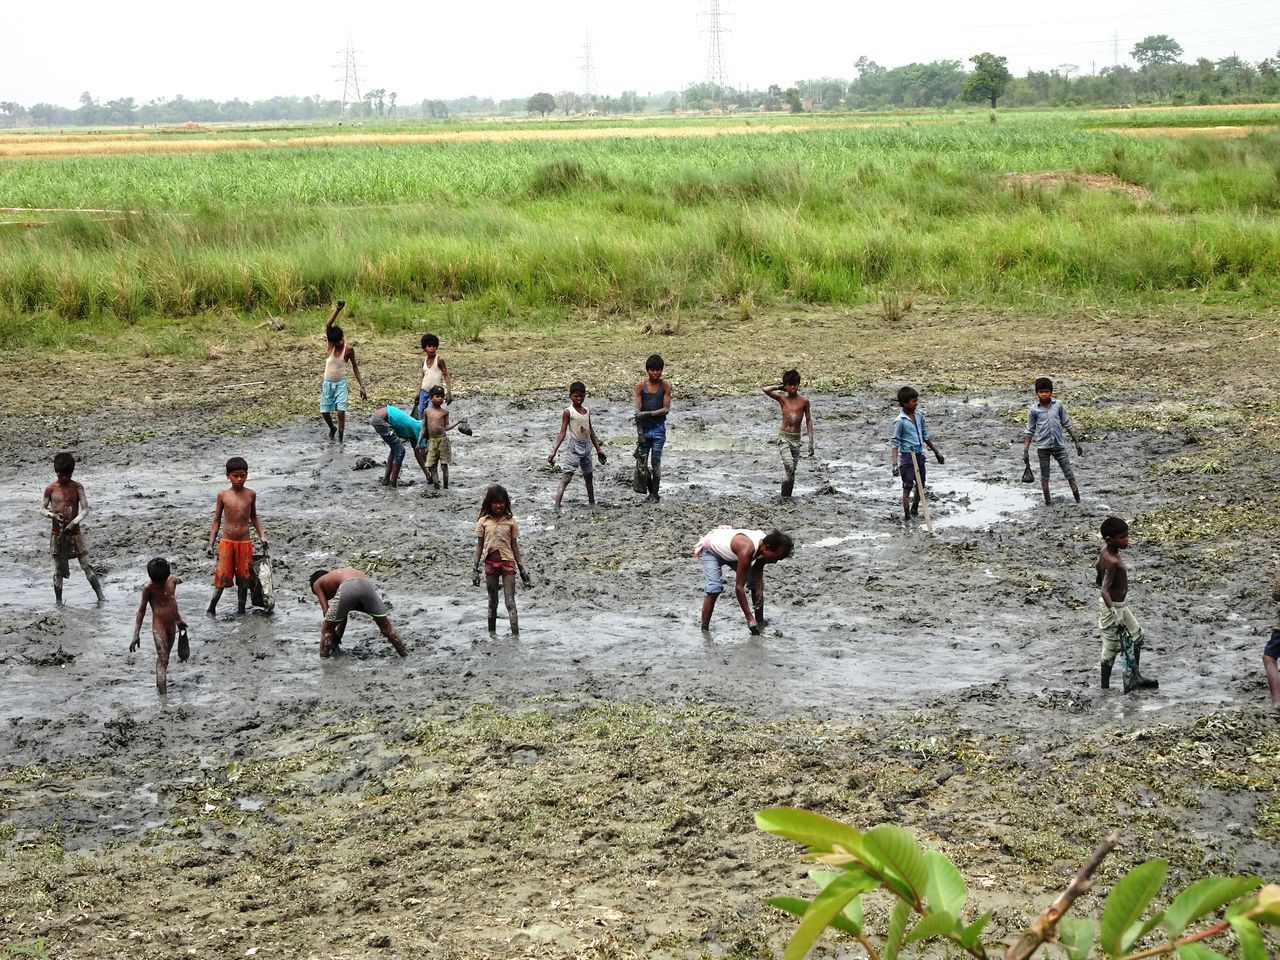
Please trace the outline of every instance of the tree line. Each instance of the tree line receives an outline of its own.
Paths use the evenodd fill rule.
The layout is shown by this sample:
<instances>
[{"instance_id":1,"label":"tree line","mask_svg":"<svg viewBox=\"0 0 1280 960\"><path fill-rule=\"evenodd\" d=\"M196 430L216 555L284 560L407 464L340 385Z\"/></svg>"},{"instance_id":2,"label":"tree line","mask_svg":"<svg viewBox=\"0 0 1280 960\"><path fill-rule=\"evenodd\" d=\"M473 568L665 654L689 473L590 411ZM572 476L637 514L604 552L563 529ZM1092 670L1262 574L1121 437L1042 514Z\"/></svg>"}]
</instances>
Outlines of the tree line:
<instances>
[{"instance_id":1,"label":"tree line","mask_svg":"<svg viewBox=\"0 0 1280 960\"><path fill-rule=\"evenodd\" d=\"M499 100L474 96L400 104L396 92L370 88L358 103L344 105L338 100L312 96L280 96L258 101L173 98L138 104L132 96L102 101L86 91L75 108L43 103L28 106L0 99L0 127L39 126L173 125L187 123L371 120L382 119L446 119L458 115L636 114L641 112L720 109L737 111L878 110L902 108L943 108L965 101L1010 106L1089 106L1161 104L1208 104L1280 100L1280 53L1255 63L1234 56L1183 62L1183 48L1171 36L1149 35L1128 51L1134 62L1091 70L1067 63L1015 77L1007 69L1007 58L983 52L970 58L971 68L949 59L886 68L864 56L855 61L853 79L824 77L758 89L721 87L700 82L645 98L633 90L616 95L540 92L531 96Z\"/></svg>"}]
</instances>

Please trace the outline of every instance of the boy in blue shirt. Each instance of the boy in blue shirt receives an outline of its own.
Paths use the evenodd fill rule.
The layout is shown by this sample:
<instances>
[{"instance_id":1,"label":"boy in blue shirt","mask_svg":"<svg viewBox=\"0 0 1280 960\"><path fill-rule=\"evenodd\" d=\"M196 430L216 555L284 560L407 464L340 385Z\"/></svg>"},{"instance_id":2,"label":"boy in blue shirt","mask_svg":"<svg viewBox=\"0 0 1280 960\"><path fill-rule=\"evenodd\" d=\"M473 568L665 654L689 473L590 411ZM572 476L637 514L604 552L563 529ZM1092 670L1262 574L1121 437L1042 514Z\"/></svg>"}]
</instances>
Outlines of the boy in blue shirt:
<instances>
[{"instance_id":1,"label":"boy in blue shirt","mask_svg":"<svg viewBox=\"0 0 1280 960\"><path fill-rule=\"evenodd\" d=\"M1030 467L1029 450L1034 440L1038 455L1041 487L1045 503L1052 503L1049 488L1049 469L1050 458L1057 460L1076 502L1080 502L1081 498L1064 440L1064 432L1075 444L1077 455L1083 457L1083 449L1062 403L1053 399L1053 381L1046 377L1039 377L1034 385L1038 401L1029 407L1024 440L1024 463Z\"/></svg>"},{"instance_id":2,"label":"boy in blue shirt","mask_svg":"<svg viewBox=\"0 0 1280 960\"><path fill-rule=\"evenodd\" d=\"M918 513L926 476L925 446L932 450L939 464L945 464L945 458L931 439L923 415L917 411L919 393L911 386L904 386L898 391L897 398L901 411L895 422L891 438L891 467L893 476L900 476L903 490L902 499L905 523ZM917 471L920 483L916 483Z\"/></svg>"},{"instance_id":3,"label":"boy in blue shirt","mask_svg":"<svg viewBox=\"0 0 1280 960\"><path fill-rule=\"evenodd\" d=\"M401 467L407 442L413 450L414 455L427 480L432 481L427 469L423 450L419 446L419 438L422 428L422 422L408 415L392 404L373 411L370 423L374 430L388 445L390 449L384 470L383 485L398 487Z\"/></svg>"}]
</instances>

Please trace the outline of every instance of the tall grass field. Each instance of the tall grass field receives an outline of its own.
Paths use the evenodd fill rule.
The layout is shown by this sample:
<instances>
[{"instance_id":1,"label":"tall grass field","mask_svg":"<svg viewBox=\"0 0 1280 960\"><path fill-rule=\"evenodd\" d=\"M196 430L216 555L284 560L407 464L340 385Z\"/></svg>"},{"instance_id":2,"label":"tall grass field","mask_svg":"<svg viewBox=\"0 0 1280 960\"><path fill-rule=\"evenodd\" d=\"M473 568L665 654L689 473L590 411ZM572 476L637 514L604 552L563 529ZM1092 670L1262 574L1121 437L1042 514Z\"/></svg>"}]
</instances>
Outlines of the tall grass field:
<instances>
[{"instance_id":1,"label":"tall grass field","mask_svg":"<svg viewBox=\"0 0 1280 960\"><path fill-rule=\"evenodd\" d=\"M1141 136L1095 127L1096 115L892 119L856 127L851 120L743 129L742 118L727 118L722 135L613 137L598 123L576 139L485 139L403 143L368 137L351 144L0 159L0 207L113 209L113 214L36 213L0 216L18 222L0 226L0 345L66 342L87 329L226 309L241 314L285 313L357 294L380 300L455 304L457 309L511 324L539 311L584 308L625 313L715 302L798 300L826 304L877 302L889 290L982 303L1068 309L1081 304L1207 297L1248 306L1272 303L1280 290L1280 133L1262 123L1237 136Z\"/></svg>"}]
</instances>

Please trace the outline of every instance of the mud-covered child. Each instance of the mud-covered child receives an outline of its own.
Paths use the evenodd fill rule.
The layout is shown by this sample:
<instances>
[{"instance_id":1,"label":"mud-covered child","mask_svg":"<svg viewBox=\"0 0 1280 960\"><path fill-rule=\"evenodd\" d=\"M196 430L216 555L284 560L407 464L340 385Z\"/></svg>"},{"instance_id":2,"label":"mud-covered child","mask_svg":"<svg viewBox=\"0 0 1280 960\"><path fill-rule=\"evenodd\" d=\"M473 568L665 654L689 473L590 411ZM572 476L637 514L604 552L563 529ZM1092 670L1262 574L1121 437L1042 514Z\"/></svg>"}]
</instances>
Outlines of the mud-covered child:
<instances>
[{"instance_id":1,"label":"mud-covered child","mask_svg":"<svg viewBox=\"0 0 1280 960\"><path fill-rule=\"evenodd\" d=\"M345 306L345 301L339 300L325 324L326 344L326 357L320 399L320 410L328 428L330 441L336 438L341 443L344 438L346 413L348 408L349 390L347 378L348 362L359 386L361 400L367 399L367 394L356 359L355 346L346 343L343 329L336 325L336 320ZM336 411L338 424L334 424L333 415Z\"/></svg>"},{"instance_id":2,"label":"mud-covered child","mask_svg":"<svg viewBox=\"0 0 1280 960\"><path fill-rule=\"evenodd\" d=\"M946 463L944 456L931 439L923 414L918 411L919 392L909 386L904 386L898 390L897 401L901 409L894 425L890 441L891 474L901 477L904 521L918 513L927 475L924 448L932 450L939 465Z\"/></svg>"},{"instance_id":3,"label":"mud-covered child","mask_svg":"<svg viewBox=\"0 0 1280 960\"><path fill-rule=\"evenodd\" d=\"M724 590L722 571L724 566L733 566L735 573L735 594L751 635L759 635L766 623L764 615L764 568L787 558L792 554L794 545L790 536L777 530L769 531L737 528L726 525L711 530L695 545L694 553L702 566L705 592L700 617L701 628L708 632L712 615L719 596ZM748 601L748 588L750 592L750 605Z\"/></svg>"},{"instance_id":4,"label":"mud-covered child","mask_svg":"<svg viewBox=\"0 0 1280 960\"><path fill-rule=\"evenodd\" d=\"M445 392L445 404L450 405L452 400L451 377L445 361L439 354L440 338L431 332L423 335L420 342L422 351L422 363L420 384L417 401L412 415L419 418L429 406L431 391L439 385Z\"/></svg>"},{"instance_id":5,"label":"mud-covered child","mask_svg":"<svg viewBox=\"0 0 1280 960\"><path fill-rule=\"evenodd\" d=\"M431 389L429 402L424 412L417 443L419 448L425 448L425 468L428 480L435 489L440 489L441 484L436 472L438 466L445 490L449 487L449 468L452 458L451 446L447 433L459 427L460 423L450 422L449 410L444 406L446 395L445 389L438 385Z\"/></svg>"},{"instance_id":6,"label":"mud-covered child","mask_svg":"<svg viewBox=\"0 0 1280 960\"><path fill-rule=\"evenodd\" d=\"M532 582L523 565L518 543L518 526L513 515L510 498L505 488L495 484L487 488L475 528L476 544L473 569L473 585L479 586L482 560L488 595L488 629L490 633L496 632L498 592L501 585L512 634L519 634L518 617L515 599L515 577L517 570L526 587Z\"/></svg>"},{"instance_id":7,"label":"mud-covered child","mask_svg":"<svg viewBox=\"0 0 1280 960\"><path fill-rule=\"evenodd\" d=\"M664 361L660 355L654 353L646 361L646 378L635 386L635 416L638 436L635 454L637 475L645 481L636 488L647 485L648 502L658 502L661 477L661 465L666 436L665 423L671 407L672 389L670 382L663 379Z\"/></svg>"},{"instance_id":8,"label":"mud-covered child","mask_svg":"<svg viewBox=\"0 0 1280 960\"><path fill-rule=\"evenodd\" d=\"M586 388L582 382L576 381L569 386L570 405L563 411L560 429L547 460L550 465L555 466L557 453L565 443L564 452L561 459L562 476L555 497L555 510L559 514L564 494L576 471L581 470L590 505L595 506L592 453L593 447L602 465L608 461L598 436L594 431L589 412L585 406Z\"/></svg>"},{"instance_id":9,"label":"mud-covered child","mask_svg":"<svg viewBox=\"0 0 1280 960\"><path fill-rule=\"evenodd\" d=\"M238 613L245 614L247 594L252 575L253 547L250 530L256 531L264 551L268 550L268 542L256 511L256 492L245 486L248 476L248 465L243 457L232 457L226 463L226 475L231 487L218 492L207 553L211 557L218 555L213 581L214 591L207 609L209 616L216 615L216 608L225 588L235 585L238 590Z\"/></svg>"},{"instance_id":10,"label":"mud-covered child","mask_svg":"<svg viewBox=\"0 0 1280 960\"><path fill-rule=\"evenodd\" d=\"M54 456L53 463L56 480L45 487L40 514L52 521L50 552L53 562L53 583L56 605L63 604L63 582L70 575L69 563L72 558L77 559L100 604L105 602L105 597L98 577L90 562L81 526L89 511L89 505L83 485L72 479L76 463L73 455L66 451Z\"/></svg>"},{"instance_id":11,"label":"mud-covered child","mask_svg":"<svg viewBox=\"0 0 1280 960\"><path fill-rule=\"evenodd\" d=\"M784 473L780 494L786 498L792 495L797 467L801 453L802 426L807 426L808 446L808 457L814 457L814 429L810 401L799 393L801 378L798 370L792 369L785 372L780 383L767 385L762 388L764 394L780 404L782 420L776 442L780 452Z\"/></svg>"},{"instance_id":12,"label":"mud-covered child","mask_svg":"<svg viewBox=\"0 0 1280 960\"><path fill-rule=\"evenodd\" d=\"M1280 717L1280 671L1277 666L1277 661L1280 657L1280 573L1272 580L1271 595L1276 608L1273 621L1273 626L1263 652L1263 663L1273 712Z\"/></svg>"},{"instance_id":13,"label":"mud-covered child","mask_svg":"<svg viewBox=\"0 0 1280 960\"><path fill-rule=\"evenodd\" d=\"M189 654L189 643L186 624L179 611L176 596L178 578L172 574L169 562L163 558L153 558L147 565L148 583L144 585L129 652L136 652L140 646L141 629L147 608L150 606L152 615L152 630L156 653L155 675L157 691L163 695L167 689L167 670L171 653L176 639L179 661L187 661Z\"/></svg>"},{"instance_id":14,"label":"mud-covered child","mask_svg":"<svg viewBox=\"0 0 1280 960\"><path fill-rule=\"evenodd\" d=\"M1077 504L1081 499L1070 458L1066 448L1065 437L1069 436L1075 445L1077 456L1083 457L1083 447L1073 428L1064 405L1053 397L1054 385L1050 378L1040 377L1033 383L1037 399L1029 408L1024 438L1024 463L1030 467L1030 449L1034 442L1038 458L1041 489L1045 503L1051 503L1049 480L1051 458L1057 461Z\"/></svg>"},{"instance_id":15,"label":"mud-covered child","mask_svg":"<svg viewBox=\"0 0 1280 960\"><path fill-rule=\"evenodd\" d=\"M1124 688L1126 693L1135 688L1156 688L1159 682L1142 677L1139 669L1144 633L1128 603L1128 572L1120 552L1130 547L1129 527L1123 519L1113 516L1105 519L1099 530L1105 543L1096 563L1096 583L1100 591L1099 627L1102 639L1101 658L1101 688L1109 688L1112 670L1117 654L1124 657Z\"/></svg>"}]
</instances>

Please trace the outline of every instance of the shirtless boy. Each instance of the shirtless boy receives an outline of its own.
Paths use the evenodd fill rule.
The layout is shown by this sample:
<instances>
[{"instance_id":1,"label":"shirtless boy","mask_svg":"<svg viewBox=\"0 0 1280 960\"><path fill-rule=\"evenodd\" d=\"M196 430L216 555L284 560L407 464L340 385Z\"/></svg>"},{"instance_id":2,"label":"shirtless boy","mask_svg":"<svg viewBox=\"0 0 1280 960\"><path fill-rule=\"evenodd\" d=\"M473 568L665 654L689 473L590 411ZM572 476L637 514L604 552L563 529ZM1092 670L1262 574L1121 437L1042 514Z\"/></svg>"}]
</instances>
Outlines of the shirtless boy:
<instances>
[{"instance_id":1,"label":"shirtless boy","mask_svg":"<svg viewBox=\"0 0 1280 960\"><path fill-rule=\"evenodd\" d=\"M1126 694L1135 688L1158 688L1158 681L1143 678L1138 669L1144 633L1127 604L1128 581L1127 570L1120 553L1130 545L1129 527L1123 519L1109 516L1100 526L1105 543L1096 563L1096 582L1100 590L1100 608L1099 625L1102 637L1101 666L1101 688L1109 688L1112 669L1117 654L1125 653L1124 689Z\"/></svg>"},{"instance_id":2,"label":"shirtless boy","mask_svg":"<svg viewBox=\"0 0 1280 960\"><path fill-rule=\"evenodd\" d=\"M445 405L452 404L451 378L445 360L438 355L440 341L438 336L428 332L421 337L422 359L422 373L417 401L412 415L419 418L429 407L431 390L437 386L442 386L445 392Z\"/></svg>"},{"instance_id":3,"label":"shirtless boy","mask_svg":"<svg viewBox=\"0 0 1280 960\"><path fill-rule=\"evenodd\" d=\"M336 439L341 443L344 438L346 412L348 408L348 387L346 367L348 361L359 386L361 400L367 399L367 393L356 360L354 346L346 344L342 328L335 325L335 321L345 306L345 301L339 300L325 325L326 341L326 358L320 400L320 410L330 432L330 440ZM332 415L336 410L337 422L335 427Z\"/></svg>"},{"instance_id":4,"label":"shirtless boy","mask_svg":"<svg viewBox=\"0 0 1280 960\"><path fill-rule=\"evenodd\" d=\"M568 438L561 464L562 475L555 497L555 512L560 513L563 496L575 473L581 469L590 505L595 505L592 454L593 446L602 464L607 463L607 457L593 428L589 412L585 406L586 387L581 381L574 381L569 388L570 405L563 411L560 429L547 460L550 465L555 466L557 452Z\"/></svg>"},{"instance_id":5,"label":"shirtless boy","mask_svg":"<svg viewBox=\"0 0 1280 960\"><path fill-rule=\"evenodd\" d=\"M256 511L256 493L245 486L248 475L247 461L240 457L231 457L226 464L226 475L231 487L218 493L207 552L209 557L213 557L217 546L217 562L213 582L215 589L207 609L208 615L213 616L224 589L235 584L238 589L238 613L245 614L247 593L252 575L253 546L250 537L251 528L256 531L264 552L268 549L268 543ZM225 522L222 539L218 541L219 530Z\"/></svg>"},{"instance_id":6,"label":"shirtless boy","mask_svg":"<svg viewBox=\"0 0 1280 960\"><path fill-rule=\"evenodd\" d=\"M653 354L646 361L647 378L635 386L635 414L638 438L634 456L637 462L637 471L643 469L647 458L649 462L648 502L658 502L661 473L661 460L666 438L665 422L671 406L672 390L670 382L663 379L664 361L660 355Z\"/></svg>"},{"instance_id":7,"label":"shirtless boy","mask_svg":"<svg viewBox=\"0 0 1280 960\"><path fill-rule=\"evenodd\" d=\"M310 577L311 590L318 599L323 615L320 645L320 656L327 659L342 640L349 616L352 612L364 612L374 619L382 634L401 657L407 656L407 651L389 620L385 605L373 582L358 568L344 567L329 571L317 570Z\"/></svg>"},{"instance_id":8,"label":"shirtless boy","mask_svg":"<svg viewBox=\"0 0 1280 960\"><path fill-rule=\"evenodd\" d=\"M809 399L799 395L800 376L797 370L792 369L785 372L780 384L767 385L762 388L765 395L777 401L781 406L782 421L777 441L784 469L784 479L781 486L781 496L791 497L801 449L801 423L807 426L809 458L814 457L814 431Z\"/></svg>"},{"instance_id":9,"label":"shirtless boy","mask_svg":"<svg viewBox=\"0 0 1280 960\"><path fill-rule=\"evenodd\" d=\"M443 405L446 398L445 389L438 385L431 388L429 402L423 418L418 439L418 448L426 448L425 467L427 478L435 489L440 489L440 483L437 478L435 467L439 466L445 490L449 487L448 470L451 459L451 446L446 432L459 427L459 423L449 423L449 411Z\"/></svg>"},{"instance_id":10,"label":"shirtless boy","mask_svg":"<svg viewBox=\"0 0 1280 960\"><path fill-rule=\"evenodd\" d=\"M701 613L701 628L709 631L711 617L719 595L723 592L722 567L732 565L735 569L735 594L752 635L760 634L766 622L764 615L764 589L763 574L765 566L785 559L791 555L793 548L792 538L776 529L766 535L763 531L721 526L707 533L695 547L695 553L704 568L705 595ZM748 583L751 591L751 605L747 596Z\"/></svg>"},{"instance_id":11,"label":"shirtless boy","mask_svg":"<svg viewBox=\"0 0 1280 960\"><path fill-rule=\"evenodd\" d=\"M71 479L76 464L73 455L68 452L61 452L54 457L53 464L57 480L47 486L44 492L40 514L52 521L50 549L54 567L53 586L57 605L63 605L63 581L69 574L69 561L73 556L77 559L100 604L106 601L98 576L90 563L81 527L82 523L90 510L83 485Z\"/></svg>"},{"instance_id":12,"label":"shirtless boy","mask_svg":"<svg viewBox=\"0 0 1280 960\"><path fill-rule=\"evenodd\" d=\"M146 610L149 604L152 612L152 629L156 652L156 685L158 693L165 694L167 687L167 669L176 634L179 661L187 661L189 654L187 626L178 609L176 598L177 577L172 575L170 565L164 558L153 558L147 565L149 581L144 587L135 622L135 628L129 649L130 653L136 652L140 645L140 634Z\"/></svg>"}]
</instances>

